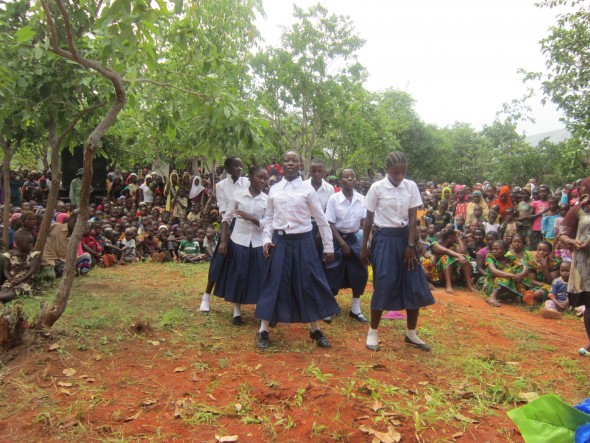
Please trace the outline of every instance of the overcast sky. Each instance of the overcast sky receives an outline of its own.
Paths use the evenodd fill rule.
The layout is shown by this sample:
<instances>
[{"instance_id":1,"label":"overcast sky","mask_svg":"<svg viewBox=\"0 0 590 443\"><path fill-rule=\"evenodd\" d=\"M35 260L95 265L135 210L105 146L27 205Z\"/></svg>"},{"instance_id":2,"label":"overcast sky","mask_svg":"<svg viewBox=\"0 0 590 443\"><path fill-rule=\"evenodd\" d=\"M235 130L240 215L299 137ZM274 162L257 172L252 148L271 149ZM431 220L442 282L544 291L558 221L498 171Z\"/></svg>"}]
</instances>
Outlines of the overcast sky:
<instances>
[{"instance_id":1,"label":"overcast sky","mask_svg":"<svg viewBox=\"0 0 590 443\"><path fill-rule=\"evenodd\" d=\"M547 35L549 26L555 23L555 10L537 8L532 0L322 0L322 4L332 13L350 16L360 37L367 41L359 53L359 61L368 69L369 77L366 87L371 90L380 90L390 87L407 91L416 101L415 108L423 121L441 126L451 125L456 121L469 123L479 130L483 125L492 123L502 104L523 96L527 89L517 69L540 71L544 69L544 61L538 41ZM280 26L288 26L293 22L292 7L294 3L305 9L319 2L308 0L263 0L267 19L261 19L256 23L267 44L279 46ZM541 106L541 96L538 92L530 103L536 123L522 125L521 129L530 135L563 128L560 115L552 105Z\"/></svg>"}]
</instances>

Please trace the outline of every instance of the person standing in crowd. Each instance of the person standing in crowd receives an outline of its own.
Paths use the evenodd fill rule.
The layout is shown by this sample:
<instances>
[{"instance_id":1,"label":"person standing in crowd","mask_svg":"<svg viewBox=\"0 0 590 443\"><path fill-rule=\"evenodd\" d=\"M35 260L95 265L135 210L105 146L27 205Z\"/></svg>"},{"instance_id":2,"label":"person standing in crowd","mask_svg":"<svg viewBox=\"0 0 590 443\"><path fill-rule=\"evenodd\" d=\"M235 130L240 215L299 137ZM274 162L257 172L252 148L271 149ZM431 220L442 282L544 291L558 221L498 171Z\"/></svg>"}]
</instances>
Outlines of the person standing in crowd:
<instances>
[{"instance_id":1,"label":"person standing in crowd","mask_svg":"<svg viewBox=\"0 0 590 443\"><path fill-rule=\"evenodd\" d=\"M349 317L363 323L369 322L362 313L360 306L360 296L364 293L368 278L368 268L360 260L361 244L357 235L366 215L366 210L363 205L364 196L355 190L356 182L355 172L351 169L343 169L340 174L340 178L342 185L342 190L329 197L326 210L326 216L332 231L334 242L335 260L325 266L326 276L334 295L337 295L340 289L351 288L353 297Z\"/></svg>"},{"instance_id":2,"label":"person standing in crowd","mask_svg":"<svg viewBox=\"0 0 590 443\"><path fill-rule=\"evenodd\" d=\"M216 184L215 188L218 208L222 218L235 193L240 190L247 190L250 184L247 177L242 177L242 161L237 157L226 157L224 164L224 168L227 173L228 177ZM217 248L211 260L208 276L208 280L205 292L202 297L200 308L200 312L209 312L210 308L210 295L219 276L220 269L223 264L223 256L217 253ZM230 225L230 230L233 229L233 220Z\"/></svg>"},{"instance_id":3,"label":"person standing in crowd","mask_svg":"<svg viewBox=\"0 0 590 443\"><path fill-rule=\"evenodd\" d=\"M310 183L301 179L300 172L301 158L296 152L290 151L283 156L284 179L270 188L265 219L263 243L263 251L268 260L267 268L262 281L262 288L256 308L256 317L260 319L261 323L257 339L257 348L262 349L269 347L270 341L268 329L271 322L292 323L310 323L310 338L320 347L327 348L332 346L320 329L318 321L338 313L339 309L328 283L313 240L311 218L314 217L323 242L323 261L328 266L334 258L332 233L321 206L318 194Z\"/></svg>"},{"instance_id":4,"label":"person standing in crowd","mask_svg":"<svg viewBox=\"0 0 590 443\"><path fill-rule=\"evenodd\" d=\"M364 200L367 214L363 228L361 259L365 264L369 265L368 240L373 229L370 258L373 268L373 279L374 291L371 303L371 315L370 326L366 342L367 350L379 351L378 327L384 310L396 311L405 309L407 313L407 329L404 339L405 343L415 346L424 351L430 351L430 347L418 337L416 330L420 308L428 306L435 302L430 290L424 273L416 256L415 247L416 231L417 227L416 218L417 209L423 204L417 185L412 181L406 179L408 160L403 152L392 152L387 156L386 163L387 177L372 184Z\"/></svg>"},{"instance_id":5,"label":"person standing in crowd","mask_svg":"<svg viewBox=\"0 0 590 443\"><path fill-rule=\"evenodd\" d=\"M82 177L84 172L84 168L79 168L75 177L70 183L69 196L70 202L75 205L76 209L80 207L81 190L82 184Z\"/></svg>"},{"instance_id":6,"label":"person standing in crowd","mask_svg":"<svg viewBox=\"0 0 590 443\"><path fill-rule=\"evenodd\" d=\"M586 332L590 341L590 177L586 177L579 187L579 196L578 203L569 209L564 219L561 223L559 241L574 250L567 289L571 296L572 306L585 306L584 321ZM590 342L578 350L581 356L590 356Z\"/></svg>"}]
</instances>

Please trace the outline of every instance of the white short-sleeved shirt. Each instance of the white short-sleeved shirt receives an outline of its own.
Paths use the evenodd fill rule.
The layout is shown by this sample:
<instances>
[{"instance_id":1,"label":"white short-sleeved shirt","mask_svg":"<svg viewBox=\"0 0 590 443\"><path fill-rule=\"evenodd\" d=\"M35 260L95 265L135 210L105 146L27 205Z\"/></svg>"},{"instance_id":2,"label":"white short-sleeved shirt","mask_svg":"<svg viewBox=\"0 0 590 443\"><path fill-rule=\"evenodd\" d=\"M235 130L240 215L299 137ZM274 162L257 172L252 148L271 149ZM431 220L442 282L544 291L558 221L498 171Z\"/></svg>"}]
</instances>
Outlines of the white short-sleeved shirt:
<instances>
[{"instance_id":1,"label":"white short-sleeved shirt","mask_svg":"<svg viewBox=\"0 0 590 443\"><path fill-rule=\"evenodd\" d=\"M229 204L230 203L235 192L238 190L248 189L249 185L249 179L246 177L240 177L235 183L230 176L216 184L216 191L217 205L221 214L225 213Z\"/></svg>"},{"instance_id":2,"label":"white short-sleeved shirt","mask_svg":"<svg viewBox=\"0 0 590 443\"><path fill-rule=\"evenodd\" d=\"M253 198L248 188L236 191L223 217L224 222L230 223L235 216L236 220L231 236L231 240L236 244L247 247L251 245L255 248L263 246L263 236L264 218L267 204L268 196L262 192ZM236 209L252 215L259 219L260 226L235 215Z\"/></svg>"},{"instance_id":3,"label":"white short-sleeved shirt","mask_svg":"<svg viewBox=\"0 0 590 443\"><path fill-rule=\"evenodd\" d=\"M329 183L322 179L322 183L320 187L316 191L320 200L321 206L323 211L326 211L327 202L330 196L334 195L335 193L334 187ZM311 185L311 178L304 181L307 182ZM313 184L312 187L313 189Z\"/></svg>"},{"instance_id":4,"label":"white short-sleeved shirt","mask_svg":"<svg viewBox=\"0 0 590 443\"><path fill-rule=\"evenodd\" d=\"M265 218L263 243L271 243L273 230L281 230L288 234L297 234L312 231L311 217L314 217L321 235L325 253L333 253L332 233L321 206L319 198L315 190L309 182L299 177L291 181L284 179L271 187L269 193Z\"/></svg>"},{"instance_id":5,"label":"white short-sleeved shirt","mask_svg":"<svg viewBox=\"0 0 590 443\"><path fill-rule=\"evenodd\" d=\"M396 188L391 182L387 176L385 178L372 184L364 200L364 205L367 210L375 213L374 220L374 224L381 228L397 228L409 226L409 209L420 207L422 203L420 192L415 182L405 179Z\"/></svg>"},{"instance_id":6,"label":"white short-sleeved shirt","mask_svg":"<svg viewBox=\"0 0 590 443\"><path fill-rule=\"evenodd\" d=\"M145 183L140 186L140 188L143 193L143 201L147 203L153 203L154 201L154 194L152 190Z\"/></svg>"},{"instance_id":7,"label":"white short-sleeved shirt","mask_svg":"<svg viewBox=\"0 0 590 443\"><path fill-rule=\"evenodd\" d=\"M328 200L325 213L328 222L333 223L339 232L348 233L355 233L359 230L361 221L366 215L366 208L363 206L364 196L356 191L353 191L353 195L350 202L342 192L334 193Z\"/></svg>"}]
</instances>

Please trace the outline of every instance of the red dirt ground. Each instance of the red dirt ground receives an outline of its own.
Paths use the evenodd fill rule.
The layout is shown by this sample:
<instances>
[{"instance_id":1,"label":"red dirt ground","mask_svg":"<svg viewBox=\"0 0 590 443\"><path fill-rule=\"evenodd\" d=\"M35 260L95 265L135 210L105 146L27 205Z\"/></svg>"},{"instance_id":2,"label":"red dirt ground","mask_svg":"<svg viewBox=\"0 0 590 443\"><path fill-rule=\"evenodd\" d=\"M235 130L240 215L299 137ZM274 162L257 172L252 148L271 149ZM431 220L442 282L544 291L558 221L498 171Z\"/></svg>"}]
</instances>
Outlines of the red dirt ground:
<instances>
[{"instance_id":1,"label":"red dirt ground","mask_svg":"<svg viewBox=\"0 0 590 443\"><path fill-rule=\"evenodd\" d=\"M401 442L429 442L446 441L481 442L523 441L502 407L482 417L474 416L463 403L472 395L463 391L465 385L475 384L455 367L444 365L445 355L437 354L437 346L451 349L477 349L482 360L505 364L527 333L535 334L542 344L518 363L518 374L539 374L539 383L550 380L552 390L568 401L585 397L564 377L555 377L556 368L543 369L558 357L576 359L575 350L586 341L582 323L573 318L550 322L517 306L489 307L480 296L458 290L453 296L436 289L437 305L427 309L420 326L437 331L428 337L435 350L430 355L404 345L399 334L404 328L392 321L381 329L382 351L374 354L364 349L366 327L341 316L333 323L346 322L346 328L329 325L322 327L334 345L329 351L316 348L309 342L306 325L280 325L271 331L272 346L268 352L258 352L253 345L256 326L251 309L245 311L247 325L230 346L226 344L227 337L211 335L193 345L178 331L154 330L150 337L128 335L113 352L101 353L100 348L77 350L68 334L52 337L64 352L47 351L50 343L38 343L12 354L5 367L0 408L12 405L14 412L0 420L0 441L199 441L215 442L217 437L237 435L240 442L332 442L371 442L372 436L360 430L362 424L384 433L391 424L401 435ZM427 417L436 391L446 393L446 400L461 411L461 419L431 421L434 425L419 426L420 416ZM400 390L393 402L375 403L375 386L356 384L347 396L343 388L349 380L359 380L359 371L367 378ZM76 374L68 377L63 374L65 368L76 368ZM100 332L110 340L114 340L108 330ZM413 404L413 413L408 415L408 404ZM383 415L383 421L372 421L378 415ZM588 369L584 364L584 375L587 379ZM321 374L332 374L322 381Z\"/></svg>"}]
</instances>

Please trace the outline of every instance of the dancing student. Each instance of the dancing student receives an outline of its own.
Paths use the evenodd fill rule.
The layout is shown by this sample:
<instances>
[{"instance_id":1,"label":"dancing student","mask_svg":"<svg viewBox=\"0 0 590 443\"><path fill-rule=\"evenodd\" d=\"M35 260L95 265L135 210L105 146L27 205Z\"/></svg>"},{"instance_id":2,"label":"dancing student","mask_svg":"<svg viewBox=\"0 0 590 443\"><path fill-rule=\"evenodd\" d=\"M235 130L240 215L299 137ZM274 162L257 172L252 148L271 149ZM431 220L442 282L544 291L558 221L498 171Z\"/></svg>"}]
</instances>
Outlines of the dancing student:
<instances>
[{"instance_id":1,"label":"dancing student","mask_svg":"<svg viewBox=\"0 0 590 443\"><path fill-rule=\"evenodd\" d=\"M263 239L263 251L268 260L256 309L256 317L262 320L257 338L257 348L262 349L268 348L270 342L268 329L271 322L292 323L310 323L310 337L320 347L326 348L331 347L329 340L325 337L319 327L318 321L337 313L339 309L328 283L313 239L311 217L315 218L323 243L323 260L327 265L334 260L332 233L321 206L318 195L311 184L302 180L299 173L301 160L297 153L290 151L283 156L284 179L274 185L270 189L266 212Z\"/></svg>"},{"instance_id":2,"label":"dancing student","mask_svg":"<svg viewBox=\"0 0 590 443\"><path fill-rule=\"evenodd\" d=\"M254 166L249 171L249 187L244 190L237 190L234 195L223 217L221 228L221 237L218 252L224 259L214 289L214 294L233 304L233 326L240 326L244 324L241 314L241 304L256 304L261 287L261 277L264 273L266 266L263 250L263 222L266 209L268 196L262 192L266 185L268 174L264 167ZM235 216L235 224L230 238L230 225Z\"/></svg>"},{"instance_id":3,"label":"dancing student","mask_svg":"<svg viewBox=\"0 0 590 443\"><path fill-rule=\"evenodd\" d=\"M249 186L249 182L248 178L242 176L242 161L236 157L227 157L224 163L224 167L227 173L228 177L215 185L216 189L216 194L217 204L221 217L226 212L235 192L239 190L246 190ZM223 257L217 253L217 248L211 259L206 288L201 301L200 310L202 312L208 313L210 309L210 295L212 291L219 274L219 271L222 265ZM233 222L229 227L233 229Z\"/></svg>"},{"instance_id":4,"label":"dancing student","mask_svg":"<svg viewBox=\"0 0 590 443\"><path fill-rule=\"evenodd\" d=\"M369 190L364 201L367 213L363 229L361 260L368 265L369 261L368 244L369 236L374 225L370 259L373 267L373 279L374 291L371 302L371 321L366 343L367 350L379 351L378 327L383 311L396 311L405 309L407 313L407 329L404 339L405 343L415 346L424 351L429 351L430 347L417 336L416 330L420 308L433 304L434 300L423 272L415 254L416 222L417 208L423 204L416 182L405 179L408 163L406 156L401 152L392 152L386 158L387 177L374 183Z\"/></svg>"},{"instance_id":5,"label":"dancing student","mask_svg":"<svg viewBox=\"0 0 590 443\"><path fill-rule=\"evenodd\" d=\"M351 288L353 297L349 317L363 323L369 322L362 313L360 306L360 297L364 292L368 278L368 269L360 260L361 245L357 233L365 218L366 210L363 205L364 196L355 190L356 180L355 172L351 169L343 169L340 174L340 180L342 184L342 191L332 195L328 200L326 210L326 216L332 231L334 242L335 261L325 266L326 277L335 296L339 290L345 288Z\"/></svg>"}]
</instances>

